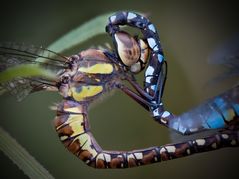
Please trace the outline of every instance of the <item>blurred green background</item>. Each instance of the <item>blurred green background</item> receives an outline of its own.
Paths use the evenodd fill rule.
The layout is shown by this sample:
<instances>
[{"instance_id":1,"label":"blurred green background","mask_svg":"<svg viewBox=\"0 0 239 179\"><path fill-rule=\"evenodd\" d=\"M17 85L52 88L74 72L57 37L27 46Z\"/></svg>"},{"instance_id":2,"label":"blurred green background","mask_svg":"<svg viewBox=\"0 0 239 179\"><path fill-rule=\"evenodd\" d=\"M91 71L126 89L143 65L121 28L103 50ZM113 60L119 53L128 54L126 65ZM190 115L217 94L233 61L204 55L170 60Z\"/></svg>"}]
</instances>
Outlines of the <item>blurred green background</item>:
<instances>
[{"instance_id":1,"label":"blurred green background","mask_svg":"<svg viewBox=\"0 0 239 179\"><path fill-rule=\"evenodd\" d=\"M177 114L184 112L208 98L217 94L229 88L232 83L223 83L210 87L205 85L208 81L221 72L222 68L207 64L207 58L216 47L235 35L239 32L238 13L238 5L232 1L189 1L166 0L124 1L98 1L94 0L80 1L11 1L1 1L0 21L1 19L0 41L10 41L47 46L75 27L98 15L111 11L128 10L143 12L147 14L158 29L160 33L161 40L169 66L169 73L165 91L164 102L169 110ZM55 102L59 102L61 98L58 94L41 92L31 95L19 104L14 98L8 95L1 96L0 101L1 116L0 125L6 130L40 162L55 178L82 179L102 178L121 179L136 178L140 179L151 178L239 178L237 173L239 157L238 148L233 149L229 148L213 152L196 155L189 157L137 168L121 170L97 170L90 168L66 150L59 140L53 127L52 123L55 113L48 108ZM93 106L90 115L90 120L93 132L100 145L105 149L120 150L127 150L162 145L170 142L168 130L155 123L143 109L122 93L116 92ZM11 178L28 178L0 151L0 178L6 179ZM106 34L92 39L86 43L66 54L76 53L89 47L110 42L110 38Z\"/></svg>"}]
</instances>

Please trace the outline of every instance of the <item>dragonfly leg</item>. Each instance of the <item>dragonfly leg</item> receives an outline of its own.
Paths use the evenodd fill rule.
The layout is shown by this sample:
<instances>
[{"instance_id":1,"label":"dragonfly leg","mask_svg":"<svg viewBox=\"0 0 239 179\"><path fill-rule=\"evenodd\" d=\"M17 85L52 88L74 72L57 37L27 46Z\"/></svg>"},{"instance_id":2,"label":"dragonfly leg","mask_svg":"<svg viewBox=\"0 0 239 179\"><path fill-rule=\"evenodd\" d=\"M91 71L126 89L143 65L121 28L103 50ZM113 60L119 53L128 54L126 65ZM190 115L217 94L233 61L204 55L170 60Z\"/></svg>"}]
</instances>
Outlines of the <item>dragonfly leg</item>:
<instances>
[{"instance_id":1,"label":"dragonfly leg","mask_svg":"<svg viewBox=\"0 0 239 179\"><path fill-rule=\"evenodd\" d=\"M117 87L118 88L124 92L124 93L130 97L139 104L143 107L148 111L150 110L150 106L154 105L156 104L153 104L144 99L142 96L140 96L136 93L130 89L126 86L122 84L118 84Z\"/></svg>"},{"instance_id":2,"label":"dragonfly leg","mask_svg":"<svg viewBox=\"0 0 239 179\"><path fill-rule=\"evenodd\" d=\"M144 98L145 100L149 101L153 101L153 97L146 92L136 81L128 77L126 77L125 80L127 80L132 87L138 92L140 96Z\"/></svg>"},{"instance_id":3,"label":"dragonfly leg","mask_svg":"<svg viewBox=\"0 0 239 179\"><path fill-rule=\"evenodd\" d=\"M139 94L139 95L147 102L143 104L147 104L148 108L148 112L149 110L153 115L154 119L161 124L167 127L169 127L170 120L173 120L176 116L168 111L165 110L162 102L160 103L155 103L153 99L152 101L152 96L151 96L141 88L141 86L135 81L129 78L126 78L126 79L130 84ZM124 86L123 91L132 98L137 101L139 98L139 96L129 89L128 88ZM135 96L137 95L137 99L131 96Z\"/></svg>"},{"instance_id":4,"label":"dragonfly leg","mask_svg":"<svg viewBox=\"0 0 239 179\"><path fill-rule=\"evenodd\" d=\"M130 89L126 86L122 84L119 84L117 87L123 91L126 94L142 106L148 111L151 111L152 108L156 109L153 111L154 119L161 124L167 127L171 127L169 125L170 120L171 120L176 117L171 113L163 109L163 106L157 106L159 105L155 103L151 103L145 99L145 98L141 96L143 95L139 95ZM132 83L137 86L138 90L139 90L138 85L134 82ZM143 91L140 90L142 93ZM155 117L156 116L158 117Z\"/></svg>"}]
</instances>

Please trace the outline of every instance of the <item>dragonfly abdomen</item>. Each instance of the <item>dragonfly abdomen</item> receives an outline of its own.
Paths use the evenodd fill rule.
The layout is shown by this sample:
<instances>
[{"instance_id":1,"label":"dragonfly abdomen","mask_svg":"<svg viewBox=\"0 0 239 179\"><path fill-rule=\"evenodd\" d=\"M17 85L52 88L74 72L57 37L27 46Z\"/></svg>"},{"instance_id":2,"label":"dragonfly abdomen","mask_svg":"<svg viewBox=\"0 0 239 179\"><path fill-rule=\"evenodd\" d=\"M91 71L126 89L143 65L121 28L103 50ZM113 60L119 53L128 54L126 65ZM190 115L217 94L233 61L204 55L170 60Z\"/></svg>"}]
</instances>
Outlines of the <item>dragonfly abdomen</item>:
<instances>
[{"instance_id":1,"label":"dragonfly abdomen","mask_svg":"<svg viewBox=\"0 0 239 179\"><path fill-rule=\"evenodd\" d=\"M238 146L238 140L233 139L238 139L238 133L230 131L200 139L192 140L180 143L174 144L170 144L158 147L152 147L143 149L128 151L104 151L97 143L95 139L90 131L88 119L88 106L85 104L78 105L80 104L77 102L68 100L64 100L57 108L57 115L54 121L55 128L61 141L68 150L88 165L95 168L127 168L140 166L187 156L194 154L198 152L205 152L209 150L215 150L225 146Z\"/></svg>"},{"instance_id":2,"label":"dragonfly abdomen","mask_svg":"<svg viewBox=\"0 0 239 179\"><path fill-rule=\"evenodd\" d=\"M233 124L234 122L239 120L239 86L222 94L211 99L197 107L169 121L169 127L174 129L184 134L188 134L196 132L199 132L200 130L209 129L216 129L225 128Z\"/></svg>"}]
</instances>

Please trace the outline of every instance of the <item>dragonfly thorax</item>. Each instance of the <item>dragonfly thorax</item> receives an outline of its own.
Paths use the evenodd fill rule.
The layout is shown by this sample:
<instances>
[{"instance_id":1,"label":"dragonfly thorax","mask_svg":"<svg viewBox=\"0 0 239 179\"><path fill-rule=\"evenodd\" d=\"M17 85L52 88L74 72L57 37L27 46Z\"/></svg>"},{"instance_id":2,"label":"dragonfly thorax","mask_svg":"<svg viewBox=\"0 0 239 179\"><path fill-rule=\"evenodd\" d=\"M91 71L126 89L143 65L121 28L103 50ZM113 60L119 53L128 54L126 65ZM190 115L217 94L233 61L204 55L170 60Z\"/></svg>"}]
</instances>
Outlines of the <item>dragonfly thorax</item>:
<instances>
[{"instance_id":1,"label":"dragonfly thorax","mask_svg":"<svg viewBox=\"0 0 239 179\"><path fill-rule=\"evenodd\" d=\"M72 68L70 69L66 69L64 73L61 76L60 84L59 89L60 93L66 98L70 98L76 101L82 102L83 101L89 101L93 100L104 92L115 88L115 85L118 84L121 79L120 67L105 56L103 52L95 49L90 49L82 52L69 58Z\"/></svg>"}]
</instances>

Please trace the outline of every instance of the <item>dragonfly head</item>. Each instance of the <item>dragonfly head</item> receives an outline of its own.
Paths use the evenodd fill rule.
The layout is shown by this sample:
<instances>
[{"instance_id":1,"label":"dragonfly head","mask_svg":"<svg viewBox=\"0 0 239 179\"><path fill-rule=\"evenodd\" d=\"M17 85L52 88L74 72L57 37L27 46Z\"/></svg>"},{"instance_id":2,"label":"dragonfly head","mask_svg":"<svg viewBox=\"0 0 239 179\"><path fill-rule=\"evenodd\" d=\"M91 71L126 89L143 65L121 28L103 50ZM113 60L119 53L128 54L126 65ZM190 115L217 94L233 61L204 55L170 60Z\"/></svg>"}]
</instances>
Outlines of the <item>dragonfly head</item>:
<instances>
[{"instance_id":1,"label":"dragonfly head","mask_svg":"<svg viewBox=\"0 0 239 179\"><path fill-rule=\"evenodd\" d=\"M118 31L120 32L115 33L113 37L115 46L117 51L117 53L122 63L133 73L138 73L142 71L145 67L148 61L149 55L149 48L147 44L141 39L137 39L137 37L133 37L129 34L123 31Z\"/></svg>"}]
</instances>

